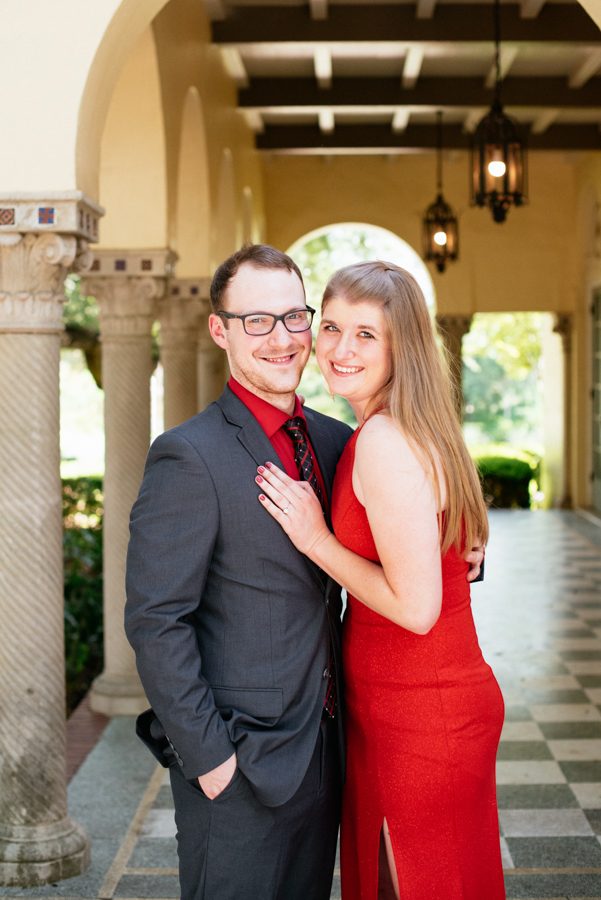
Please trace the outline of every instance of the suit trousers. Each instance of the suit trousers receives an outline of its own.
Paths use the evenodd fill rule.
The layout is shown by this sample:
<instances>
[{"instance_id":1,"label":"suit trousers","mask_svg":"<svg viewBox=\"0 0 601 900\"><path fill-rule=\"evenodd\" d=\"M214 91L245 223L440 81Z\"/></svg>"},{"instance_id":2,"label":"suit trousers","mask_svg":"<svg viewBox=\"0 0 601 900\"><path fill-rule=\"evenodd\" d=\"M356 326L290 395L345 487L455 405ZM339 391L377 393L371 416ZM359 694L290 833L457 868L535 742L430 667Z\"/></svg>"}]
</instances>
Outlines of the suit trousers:
<instances>
[{"instance_id":1,"label":"suit trousers","mask_svg":"<svg viewBox=\"0 0 601 900\"><path fill-rule=\"evenodd\" d=\"M186 781L177 765L170 768L176 818L181 894L182 900L323 900L329 900L335 862L341 802L340 766L336 722L322 720L311 762L301 784L290 800L278 807L266 807L256 797L249 782L238 768L224 792L211 801L203 793L197 781Z\"/></svg>"}]
</instances>

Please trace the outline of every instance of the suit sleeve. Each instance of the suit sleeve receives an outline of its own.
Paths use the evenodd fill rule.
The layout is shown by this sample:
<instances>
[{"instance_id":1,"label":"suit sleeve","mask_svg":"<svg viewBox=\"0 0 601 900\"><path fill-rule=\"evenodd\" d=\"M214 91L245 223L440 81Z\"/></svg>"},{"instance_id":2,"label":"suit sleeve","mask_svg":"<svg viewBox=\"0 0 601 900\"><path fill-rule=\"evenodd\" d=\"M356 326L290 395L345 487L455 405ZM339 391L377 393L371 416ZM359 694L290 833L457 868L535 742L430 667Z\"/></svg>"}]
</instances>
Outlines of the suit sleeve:
<instances>
[{"instance_id":1,"label":"suit sleeve","mask_svg":"<svg viewBox=\"0 0 601 900\"><path fill-rule=\"evenodd\" d=\"M219 507L214 485L202 459L190 443L180 435L168 431L155 440L150 450L139 495L131 513L126 582L125 628L127 636L136 654L137 667L147 696L168 737L186 778L191 779L207 773L228 759L236 750L215 704L211 688L202 675L202 662L194 628L187 618L201 603L219 524Z\"/></svg>"}]
</instances>

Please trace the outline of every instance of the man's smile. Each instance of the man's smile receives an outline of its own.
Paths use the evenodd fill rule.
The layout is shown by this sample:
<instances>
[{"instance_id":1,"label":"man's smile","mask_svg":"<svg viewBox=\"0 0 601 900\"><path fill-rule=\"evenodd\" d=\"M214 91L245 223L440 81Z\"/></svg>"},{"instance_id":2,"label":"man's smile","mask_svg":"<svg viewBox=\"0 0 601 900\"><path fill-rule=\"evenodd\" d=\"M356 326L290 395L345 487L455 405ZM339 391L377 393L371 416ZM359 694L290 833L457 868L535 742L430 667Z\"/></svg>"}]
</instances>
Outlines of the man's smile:
<instances>
[{"instance_id":1,"label":"man's smile","mask_svg":"<svg viewBox=\"0 0 601 900\"><path fill-rule=\"evenodd\" d=\"M297 355L296 351L295 353L274 357L259 357L264 361L276 365L285 365L291 362Z\"/></svg>"}]
</instances>

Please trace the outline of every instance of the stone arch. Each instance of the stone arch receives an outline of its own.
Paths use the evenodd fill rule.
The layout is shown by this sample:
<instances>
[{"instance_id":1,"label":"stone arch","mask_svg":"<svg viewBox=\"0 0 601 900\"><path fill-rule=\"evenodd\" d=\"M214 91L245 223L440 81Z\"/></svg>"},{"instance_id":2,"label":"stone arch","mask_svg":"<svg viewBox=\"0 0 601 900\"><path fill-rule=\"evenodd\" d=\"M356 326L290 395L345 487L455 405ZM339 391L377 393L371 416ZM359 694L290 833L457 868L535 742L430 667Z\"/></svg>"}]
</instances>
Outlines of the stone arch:
<instances>
[{"instance_id":1,"label":"stone arch","mask_svg":"<svg viewBox=\"0 0 601 900\"><path fill-rule=\"evenodd\" d=\"M107 211L102 224L102 244L112 247L161 247L167 245L167 212L165 136L157 54L152 31L149 25L142 33L125 64L115 86L107 114L101 142L99 191L101 203Z\"/></svg>"},{"instance_id":2,"label":"stone arch","mask_svg":"<svg viewBox=\"0 0 601 900\"><path fill-rule=\"evenodd\" d=\"M370 258L387 258L411 272L419 283L430 309L433 310L435 306L435 291L432 279L426 266L417 252L407 241L388 229L368 223L356 222L340 222L320 227L298 238L286 252L294 258L300 249L311 241L332 233L342 242L345 231L354 233L361 231L372 237L373 253ZM341 249L339 254L332 254L332 272L342 266L368 257L361 253L353 254L352 245L347 250Z\"/></svg>"},{"instance_id":3,"label":"stone arch","mask_svg":"<svg viewBox=\"0 0 601 900\"><path fill-rule=\"evenodd\" d=\"M75 145L75 161L77 187L94 199L98 197L100 167L101 139L114 90L123 68L144 31L169 0L124 0L113 6L114 12L102 33L88 71L80 102Z\"/></svg>"},{"instance_id":4,"label":"stone arch","mask_svg":"<svg viewBox=\"0 0 601 900\"><path fill-rule=\"evenodd\" d=\"M236 250L237 243L237 209L234 168L232 152L229 148L225 148L222 153L217 196L213 253L213 269Z\"/></svg>"},{"instance_id":5,"label":"stone arch","mask_svg":"<svg viewBox=\"0 0 601 900\"><path fill-rule=\"evenodd\" d=\"M209 176L205 125L200 97L197 88L192 85L187 92L183 107L177 183L176 232L175 248L178 254L178 277L189 277L208 276L210 272L210 248L211 218Z\"/></svg>"}]
</instances>

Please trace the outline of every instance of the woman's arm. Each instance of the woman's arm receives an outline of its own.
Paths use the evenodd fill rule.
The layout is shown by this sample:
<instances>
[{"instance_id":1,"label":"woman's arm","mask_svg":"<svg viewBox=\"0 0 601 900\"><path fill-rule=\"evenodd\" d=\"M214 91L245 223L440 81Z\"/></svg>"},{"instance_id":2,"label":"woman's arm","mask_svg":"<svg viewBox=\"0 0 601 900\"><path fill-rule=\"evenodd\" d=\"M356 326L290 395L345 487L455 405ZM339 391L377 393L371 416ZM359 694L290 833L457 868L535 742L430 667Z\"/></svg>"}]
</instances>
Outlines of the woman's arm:
<instances>
[{"instance_id":1,"label":"woman's arm","mask_svg":"<svg viewBox=\"0 0 601 900\"><path fill-rule=\"evenodd\" d=\"M319 502L308 484L294 481L275 467L260 470L258 481L266 496L261 502L283 527L295 545L356 598L370 608L406 629L419 634L426 634L436 622L440 614L442 595L441 563L436 503L431 482L413 451L390 418L379 415L367 422L357 440L353 484L358 498L364 505L382 565L369 561L345 548L327 528Z\"/></svg>"}]
</instances>

